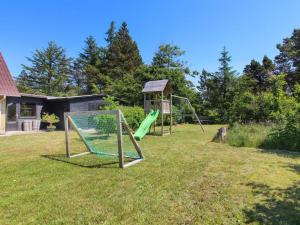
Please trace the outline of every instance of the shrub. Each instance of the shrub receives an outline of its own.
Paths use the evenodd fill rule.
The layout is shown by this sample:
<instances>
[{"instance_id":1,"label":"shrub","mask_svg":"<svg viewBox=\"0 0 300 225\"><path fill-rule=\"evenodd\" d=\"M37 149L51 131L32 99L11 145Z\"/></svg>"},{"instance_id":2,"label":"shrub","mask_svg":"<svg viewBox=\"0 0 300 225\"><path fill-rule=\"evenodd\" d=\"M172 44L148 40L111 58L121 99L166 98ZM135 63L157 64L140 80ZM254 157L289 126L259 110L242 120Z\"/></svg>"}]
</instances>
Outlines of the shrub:
<instances>
[{"instance_id":1,"label":"shrub","mask_svg":"<svg viewBox=\"0 0 300 225\"><path fill-rule=\"evenodd\" d=\"M134 129L134 130L138 128L144 119L145 117L144 113L144 109L140 107L136 106L131 107L129 106L119 106L118 109L120 109L123 113L126 120L130 127L130 128Z\"/></svg>"},{"instance_id":2,"label":"shrub","mask_svg":"<svg viewBox=\"0 0 300 225\"><path fill-rule=\"evenodd\" d=\"M60 121L59 117L54 114L52 114L44 113L42 116L42 121L50 125L47 126L47 129L50 131L52 131L56 129L56 126L54 124L58 123Z\"/></svg>"},{"instance_id":3,"label":"shrub","mask_svg":"<svg viewBox=\"0 0 300 225\"><path fill-rule=\"evenodd\" d=\"M100 132L98 133L106 134L108 136L112 133L116 132L116 117L113 115L98 115L94 117L94 120L96 124L96 130Z\"/></svg>"},{"instance_id":4,"label":"shrub","mask_svg":"<svg viewBox=\"0 0 300 225\"><path fill-rule=\"evenodd\" d=\"M274 129L270 133L266 138L263 144L262 143L262 147L272 149L281 149L293 151L300 151L300 127L299 123L300 123L299 119L296 117L290 117L286 123L282 126L280 126Z\"/></svg>"},{"instance_id":5,"label":"shrub","mask_svg":"<svg viewBox=\"0 0 300 225\"><path fill-rule=\"evenodd\" d=\"M245 92L236 96L234 99L232 106L231 105L229 116L230 114L230 120L236 122L242 122L244 123L250 121L254 121L256 120L256 116L258 111L257 98L255 95L249 92Z\"/></svg>"},{"instance_id":6,"label":"shrub","mask_svg":"<svg viewBox=\"0 0 300 225\"><path fill-rule=\"evenodd\" d=\"M172 108L173 123L174 125L179 124L183 122L183 118L184 119L182 114L178 108L178 107L173 105Z\"/></svg>"},{"instance_id":7,"label":"shrub","mask_svg":"<svg viewBox=\"0 0 300 225\"><path fill-rule=\"evenodd\" d=\"M118 109L122 111L127 122L131 129L135 130L136 129L137 129L144 119L145 118L144 113L144 109L140 107L136 106L130 107L132 106L123 106L119 105L118 101L116 101L114 97L106 97L105 100L107 104L101 108L99 109L106 110L114 110Z\"/></svg>"}]
</instances>

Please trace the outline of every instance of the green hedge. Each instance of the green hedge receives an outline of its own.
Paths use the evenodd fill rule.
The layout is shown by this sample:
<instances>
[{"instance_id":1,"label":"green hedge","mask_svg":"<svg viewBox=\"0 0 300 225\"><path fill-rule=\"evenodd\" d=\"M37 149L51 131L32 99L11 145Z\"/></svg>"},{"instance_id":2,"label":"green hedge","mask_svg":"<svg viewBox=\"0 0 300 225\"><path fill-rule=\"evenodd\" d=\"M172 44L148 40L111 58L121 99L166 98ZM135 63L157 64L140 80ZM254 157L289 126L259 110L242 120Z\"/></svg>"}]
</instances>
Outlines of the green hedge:
<instances>
[{"instance_id":1,"label":"green hedge","mask_svg":"<svg viewBox=\"0 0 300 225\"><path fill-rule=\"evenodd\" d=\"M134 130L138 128L144 119L145 118L144 113L144 112L143 108L136 106L131 107L129 106L119 106L118 109L120 109L123 113L126 120L130 127L130 128Z\"/></svg>"}]
</instances>

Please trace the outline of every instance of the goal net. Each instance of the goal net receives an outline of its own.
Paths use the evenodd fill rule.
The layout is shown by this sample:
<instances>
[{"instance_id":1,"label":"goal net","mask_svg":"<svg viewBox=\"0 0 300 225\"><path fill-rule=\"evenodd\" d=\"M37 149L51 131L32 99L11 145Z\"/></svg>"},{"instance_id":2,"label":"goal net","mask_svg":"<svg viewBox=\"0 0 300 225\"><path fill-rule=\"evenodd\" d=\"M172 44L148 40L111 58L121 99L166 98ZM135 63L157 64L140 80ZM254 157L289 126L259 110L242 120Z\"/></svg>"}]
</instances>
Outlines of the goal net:
<instances>
[{"instance_id":1,"label":"goal net","mask_svg":"<svg viewBox=\"0 0 300 225\"><path fill-rule=\"evenodd\" d=\"M90 153L105 157L117 157L119 161L119 166L123 168L139 161L143 159L143 156L140 147L133 137L130 129L123 114L120 110L111 110L107 111L98 111L76 112L65 113L66 142L67 157L74 157ZM71 129L76 131L86 147L87 152L71 155L71 148L68 135ZM126 163L124 159L131 159L129 163Z\"/></svg>"}]
</instances>

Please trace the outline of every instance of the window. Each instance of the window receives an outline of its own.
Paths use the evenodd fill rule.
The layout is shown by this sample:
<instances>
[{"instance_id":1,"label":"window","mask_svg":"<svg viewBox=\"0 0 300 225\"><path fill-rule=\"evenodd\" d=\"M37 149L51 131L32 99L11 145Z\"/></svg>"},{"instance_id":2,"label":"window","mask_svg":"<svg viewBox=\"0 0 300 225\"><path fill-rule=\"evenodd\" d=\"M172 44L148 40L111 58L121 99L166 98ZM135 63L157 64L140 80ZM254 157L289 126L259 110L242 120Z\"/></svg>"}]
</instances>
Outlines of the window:
<instances>
[{"instance_id":1,"label":"window","mask_svg":"<svg viewBox=\"0 0 300 225\"><path fill-rule=\"evenodd\" d=\"M7 105L7 121L10 122L16 122L16 105L15 103L11 103Z\"/></svg>"},{"instance_id":2,"label":"window","mask_svg":"<svg viewBox=\"0 0 300 225\"><path fill-rule=\"evenodd\" d=\"M20 117L35 117L36 115L36 104L32 103L22 103L20 107Z\"/></svg>"}]
</instances>

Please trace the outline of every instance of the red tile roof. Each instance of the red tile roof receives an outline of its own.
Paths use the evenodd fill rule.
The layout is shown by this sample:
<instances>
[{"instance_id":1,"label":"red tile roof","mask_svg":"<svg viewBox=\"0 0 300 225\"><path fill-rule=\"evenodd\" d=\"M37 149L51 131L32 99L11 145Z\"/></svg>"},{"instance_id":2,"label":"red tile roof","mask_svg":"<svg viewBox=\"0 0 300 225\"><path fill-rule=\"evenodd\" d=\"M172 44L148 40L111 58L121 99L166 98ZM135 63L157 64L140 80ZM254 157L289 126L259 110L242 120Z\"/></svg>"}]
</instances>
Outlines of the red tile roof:
<instances>
[{"instance_id":1,"label":"red tile roof","mask_svg":"<svg viewBox=\"0 0 300 225\"><path fill-rule=\"evenodd\" d=\"M20 93L19 93L12 77L9 71L1 52L0 53L0 95L13 96L20 96Z\"/></svg>"}]
</instances>

